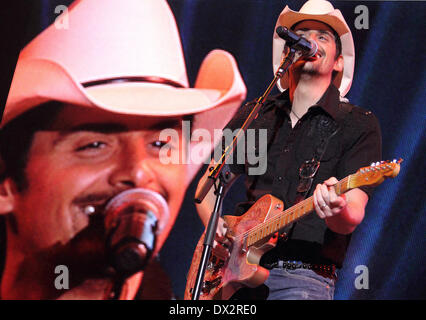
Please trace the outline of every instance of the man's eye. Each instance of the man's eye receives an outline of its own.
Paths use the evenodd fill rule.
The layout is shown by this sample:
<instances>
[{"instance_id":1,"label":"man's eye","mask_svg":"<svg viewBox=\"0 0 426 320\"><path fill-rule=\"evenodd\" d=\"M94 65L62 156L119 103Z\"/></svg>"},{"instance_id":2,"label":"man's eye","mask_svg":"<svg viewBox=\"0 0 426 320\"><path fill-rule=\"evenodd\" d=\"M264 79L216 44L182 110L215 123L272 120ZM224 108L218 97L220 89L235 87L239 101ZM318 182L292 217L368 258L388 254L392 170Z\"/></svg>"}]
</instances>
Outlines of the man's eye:
<instances>
[{"instance_id":1,"label":"man's eye","mask_svg":"<svg viewBox=\"0 0 426 320\"><path fill-rule=\"evenodd\" d=\"M156 148L161 148L169 144L167 143L169 142L164 141L160 141L159 140L152 142L151 145Z\"/></svg>"},{"instance_id":2,"label":"man's eye","mask_svg":"<svg viewBox=\"0 0 426 320\"><path fill-rule=\"evenodd\" d=\"M95 141L90 143L89 143L77 148L77 151L83 151L93 149L100 149L105 147L106 145L106 143L99 141Z\"/></svg>"},{"instance_id":3,"label":"man's eye","mask_svg":"<svg viewBox=\"0 0 426 320\"><path fill-rule=\"evenodd\" d=\"M327 41L329 40L329 37L326 35L319 35L318 37L320 40Z\"/></svg>"}]
</instances>

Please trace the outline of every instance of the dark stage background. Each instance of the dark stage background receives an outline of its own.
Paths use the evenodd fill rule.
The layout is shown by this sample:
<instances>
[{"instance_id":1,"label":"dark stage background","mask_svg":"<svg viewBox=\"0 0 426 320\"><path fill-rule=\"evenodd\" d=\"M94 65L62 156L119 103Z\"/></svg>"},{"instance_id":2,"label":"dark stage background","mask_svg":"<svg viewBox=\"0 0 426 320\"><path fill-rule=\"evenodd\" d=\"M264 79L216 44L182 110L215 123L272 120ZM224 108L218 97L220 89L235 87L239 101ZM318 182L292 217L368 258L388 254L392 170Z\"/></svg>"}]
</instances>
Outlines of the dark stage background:
<instances>
[{"instance_id":1,"label":"dark stage background","mask_svg":"<svg viewBox=\"0 0 426 320\"><path fill-rule=\"evenodd\" d=\"M344 267L340 272L335 294L335 299L426 299L426 262L425 171L424 167L426 102L425 45L426 1L330 1L342 11L353 34L356 50L355 80L348 95L351 102L371 110L379 119L383 132L383 159L403 158L400 175L395 179L386 181L378 187L368 205L365 219L353 234ZM169 0L180 30L190 82L193 84L201 62L208 52L216 48L227 50L235 56L248 89L248 101L261 95L272 79L272 35L277 17L286 4L297 11L305 1L261 0ZM2 5L1 15L3 44L2 48L1 105L4 106L19 48L23 46L56 19L55 7L59 5L70 5L70 0L41 0L37 1L16 1ZM203 230L192 200L198 180L201 176L201 171L190 187L175 226L161 253L161 263L170 275L177 298L182 298L189 266L194 248ZM234 203L244 200L245 193L241 179L233 186L224 203L224 213L233 211ZM366 266L368 270L368 289L356 289L357 266ZM368 11L368 20L361 21L366 29L357 29L356 19L360 14L356 8Z\"/></svg>"}]
</instances>

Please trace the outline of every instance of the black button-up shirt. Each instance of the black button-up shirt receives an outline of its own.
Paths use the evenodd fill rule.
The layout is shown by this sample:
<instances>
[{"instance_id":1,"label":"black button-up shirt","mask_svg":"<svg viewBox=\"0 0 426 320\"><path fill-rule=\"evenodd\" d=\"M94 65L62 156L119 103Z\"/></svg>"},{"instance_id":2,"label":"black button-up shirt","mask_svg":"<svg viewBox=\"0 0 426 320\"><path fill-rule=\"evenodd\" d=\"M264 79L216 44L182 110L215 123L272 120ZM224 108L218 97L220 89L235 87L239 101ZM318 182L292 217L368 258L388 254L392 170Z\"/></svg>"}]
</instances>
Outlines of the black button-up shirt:
<instances>
[{"instance_id":1,"label":"black button-up shirt","mask_svg":"<svg viewBox=\"0 0 426 320\"><path fill-rule=\"evenodd\" d=\"M247 211L251 204L265 194L270 194L282 200L286 208L293 205L298 194L297 189L300 180L299 169L304 162L314 157L319 158L318 147L322 138L330 136L330 132L337 128L337 133L330 138L321 159L319 168L315 176L308 196L312 195L316 185L333 176L339 180L355 172L360 168L381 160L381 135L378 120L371 112L348 103L340 102L338 89L331 84L318 103L310 107L307 112L292 129L289 115L291 108L288 91L267 100L249 129L267 129L267 147L260 145L258 140L253 146L249 143L245 143L245 163L238 164L236 155L230 167L234 174L246 174L247 203L240 203L237 207L236 214L241 214ZM319 218L314 212L296 222L287 242L278 246L264 257L276 255L284 259L300 260L313 263L322 262L332 263L341 266L350 237L335 233L327 228L325 221ZM254 102L243 105L226 127L233 131L241 126L253 107ZM253 159L260 156L266 165L265 172L260 175L249 174L251 168L259 168L259 164L248 160ZM364 186L362 189L370 196L372 189Z\"/></svg>"}]
</instances>

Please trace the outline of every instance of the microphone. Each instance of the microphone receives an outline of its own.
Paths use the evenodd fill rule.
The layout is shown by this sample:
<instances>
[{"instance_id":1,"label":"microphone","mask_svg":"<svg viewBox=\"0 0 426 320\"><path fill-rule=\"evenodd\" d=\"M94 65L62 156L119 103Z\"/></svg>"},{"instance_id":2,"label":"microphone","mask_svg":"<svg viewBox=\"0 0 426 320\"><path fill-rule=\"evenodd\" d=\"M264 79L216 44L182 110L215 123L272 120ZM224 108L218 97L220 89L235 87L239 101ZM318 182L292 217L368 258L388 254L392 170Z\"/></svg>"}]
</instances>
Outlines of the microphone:
<instances>
[{"instance_id":1,"label":"microphone","mask_svg":"<svg viewBox=\"0 0 426 320\"><path fill-rule=\"evenodd\" d=\"M287 28L282 26L276 27L276 32L278 36L286 41L286 46L292 47L296 50L301 52L303 56L312 57L317 53L318 47L317 43L312 40L310 41L301 36L298 35Z\"/></svg>"},{"instance_id":2,"label":"microphone","mask_svg":"<svg viewBox=\"0 0 426 320\"><path fill-rule=\"evenodd\" d=\"M123 192L117 195L108 202L105 208L105 216L106 248L108 260L117 273L121 276L128 277L140 271L144 270L155 249L157 237L167 224L169 216L169 210L166 200L159 194L150 190L139 188L135 188Z\"/></svg>"}]
</instances>

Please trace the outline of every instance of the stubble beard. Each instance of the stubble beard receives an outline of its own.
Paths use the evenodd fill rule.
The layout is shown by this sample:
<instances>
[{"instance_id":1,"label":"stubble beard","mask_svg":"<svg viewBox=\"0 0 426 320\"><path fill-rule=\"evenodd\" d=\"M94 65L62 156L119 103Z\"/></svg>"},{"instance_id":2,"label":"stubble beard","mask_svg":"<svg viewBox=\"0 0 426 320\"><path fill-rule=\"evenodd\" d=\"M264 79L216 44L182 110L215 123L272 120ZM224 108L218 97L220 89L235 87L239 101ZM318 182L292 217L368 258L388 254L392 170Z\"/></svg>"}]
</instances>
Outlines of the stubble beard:
<instances>
[{"instance_id":1,"label":"stubble beard","mask_svg":"<svg viewBox=\"0 0 426 320\"><path fill-rule=\"evenodd\" d=\"M319 75L319 71L317 66L314 65L308 61L302 67L301 65L300 72L301 76L305 75L310 76L317 76Z\"/></svg>"}]
</instances>

